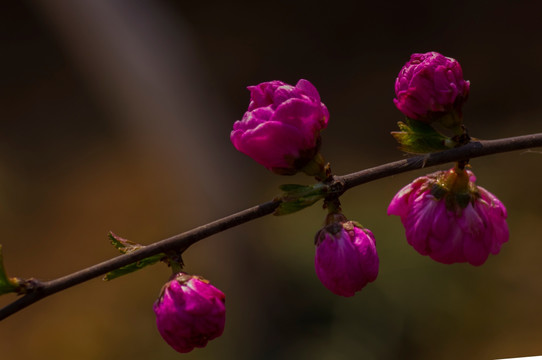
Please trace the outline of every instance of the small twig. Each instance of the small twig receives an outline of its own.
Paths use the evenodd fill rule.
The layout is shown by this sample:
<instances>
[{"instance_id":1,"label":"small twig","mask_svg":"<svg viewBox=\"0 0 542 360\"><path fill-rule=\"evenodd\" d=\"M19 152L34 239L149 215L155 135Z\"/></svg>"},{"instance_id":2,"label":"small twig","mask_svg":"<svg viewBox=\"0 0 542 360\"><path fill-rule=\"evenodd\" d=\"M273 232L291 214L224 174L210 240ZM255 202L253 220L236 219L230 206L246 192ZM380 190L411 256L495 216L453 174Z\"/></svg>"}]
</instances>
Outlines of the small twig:
<instances>
[{"instance_id":1,"label":"small twig","mask_svg":"<svg viewBox=\"0 0 542 360\"><path fill-rule=\"evenodd\" d=\"M42 282L38 280L33 280L33 286L27 294L9 304L0 310L0 320L5 318L50 295L102 275L119 268L157 254L174 250L182 252L198 241L225 230L273 213L280 204L282 200L274 200L255 206L199 227L163 240L145 246L139 250L119 256L54 280ZM337 189L337 193L341 194L349 189L371 181L405 172L455 161L464 160L493 154L542 146L542 133L494 140L478 141L453 149L426 155L417 156L367 169L354 173L341 176L334 176L332 185Z\"/></svg>"}]
</instances>

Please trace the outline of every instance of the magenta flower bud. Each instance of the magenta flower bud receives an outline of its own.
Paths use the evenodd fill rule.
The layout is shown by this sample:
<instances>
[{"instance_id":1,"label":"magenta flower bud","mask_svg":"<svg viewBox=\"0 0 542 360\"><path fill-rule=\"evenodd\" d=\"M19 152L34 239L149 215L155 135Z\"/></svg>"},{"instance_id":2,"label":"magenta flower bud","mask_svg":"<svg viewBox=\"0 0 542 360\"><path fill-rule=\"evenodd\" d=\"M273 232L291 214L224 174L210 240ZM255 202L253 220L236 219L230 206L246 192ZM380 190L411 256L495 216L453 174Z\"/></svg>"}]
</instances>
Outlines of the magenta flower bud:
<instances>
[{"instance_id":1,"label":"magenta flower bud","mask_svg":"<svg viewBox=\"0 0 542 360\"><path fill-rule=\"evenodd\" d=\"M208 341L220 336L223 332L225 323L225 295L219 290L200 277L190 275L183 273L179 273L163 287L159 298L155 303L153 307L156 317L158 331L166 342L177 351L183 353L189 352L195 347L205 347Z\"/></svg>"},{"instance_id":2,"label":"magenta flower bud","mask_svg":"<svg viewBox=\"0 0 542 360\"><path fill-rule=\"evenodd\" d=\"M455 123L460 122L462 115L461 108L468 96L470 85L469 81L464 80L460 64L454 59L446 57L436 52L430 52L423 54L412 54L410 59L400 71L395 84L396 97L393 102L403 114L409 118L428 123L451 113Z\"/></svg>"},{"instance_id":3,"label":"magenta flower bud","mask_svg":"<svg viewBox=\"0 0 542 360\"><path fill-rule=\"evenodd\" d=\"M286 175L294 174L310 162L318 152L320 144L320 131L326 127L329 119L329 113L326 107L321 101L318 91L309 81L300 79L295 87L279 81L265 82L248 88L251 93L251 99L248 109L241 120L234 123L230 138L236 149L244 153L273 172Z\"/></svg>"},{"instance_id":4,"label":"magenta flower bud","mask_svg":"<svg viewBox=\"0 0 542 360\"><path fill-rule=\"evenodd\" d=\"M405 228L407 241L420 254L429 256L434 260L446 264L466 262L476 266L483 264L491 253L498 254L502 244L508 241L509 233L506 221L507 213L506 208L493 194L481 187L475 185L475 176L468 170L452 169L448 171L441 171L418 178L397 193L388 207L388 215L399 215Z\"/></svg>"},{"instance_id":5,"label":"magenta flower bud","mask_svg":"<svg viewBox=\"0 0 542 360\"><path fill-rule=\"evenodd\" d=\"M316 248L315 263L316 274L323 285L336 295L347 297L353 296L355 292L359 291L369 283L375 280L378 274L379 260L375 244L375 239L371 231L363 228L358 224L352 221L348 221L341 214L330 214L335 217L335 221L321 229L315 237Z\"/></svg>"}]
</instances>

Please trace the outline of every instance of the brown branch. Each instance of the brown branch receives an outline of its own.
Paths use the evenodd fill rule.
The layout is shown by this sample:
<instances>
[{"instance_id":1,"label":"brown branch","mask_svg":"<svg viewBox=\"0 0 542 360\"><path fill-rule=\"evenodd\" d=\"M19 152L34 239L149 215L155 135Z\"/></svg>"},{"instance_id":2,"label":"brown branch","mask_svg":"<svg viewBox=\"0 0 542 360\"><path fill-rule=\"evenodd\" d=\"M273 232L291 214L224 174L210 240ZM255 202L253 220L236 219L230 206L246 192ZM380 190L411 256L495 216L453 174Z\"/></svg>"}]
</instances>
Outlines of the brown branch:
<instances>
[{"instance_id":1,"label":"brown branch","mask_svg":"<svg viewBox=\"0 0 542 360\"><path fill-rule=\"evenodd\" d=\"M150 244L137 251L119 256L57 279L44 282L33 279L27 280L27 294L9 304L0 310L0 320L5 318L50 295L107 273L114 270L154 255L174 251L183 251L196 242L215 234L263 216L273 213L280 204L282 200L276 199L271 201L258 205L172 237ZM374 180L413 170L460 160L464 160L498 153L537 147L542 147L542 133L494 140L476 141L454 149L410 158L386 164L341 176L335 176L333 183L329 185L334 187L334 191L341 194L349 189Z\"/></svg>"},{"instance_id":2,"label":"brown branch","mask_svg":"<svg viewBox=\"0 0 542 360\"><path fill-rule=\"evenodd\" d=\"M350 174L336 177L344 182L345 190L378 179L409 171L442 164L455 161L466 160L478 157L499 153L525 149L542 146L542 133L498 139L494 140L474 141L460 147L454 149L413 157L398 161L385 164Z\"/></svg>"}]
</instances>

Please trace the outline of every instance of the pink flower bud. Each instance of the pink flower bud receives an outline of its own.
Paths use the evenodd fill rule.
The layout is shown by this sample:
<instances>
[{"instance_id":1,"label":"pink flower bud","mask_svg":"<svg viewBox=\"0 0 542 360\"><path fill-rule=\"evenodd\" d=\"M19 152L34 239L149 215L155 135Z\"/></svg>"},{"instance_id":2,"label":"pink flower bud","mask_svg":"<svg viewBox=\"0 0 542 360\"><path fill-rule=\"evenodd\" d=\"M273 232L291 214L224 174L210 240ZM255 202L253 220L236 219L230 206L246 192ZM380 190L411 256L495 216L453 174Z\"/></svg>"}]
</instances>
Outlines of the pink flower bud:
<instances>
[{"instance_id":1,"label":"pink flower bud","mask_svg":"<svg viewBox=\"0 0 542 360\"><path fill-rule=\"evenodd\" d=\"M225 295L219 290L201 278L183 273L179 273L174 276L173 280L169 281L163 288L159 298L155 303L153 307L156 317L158 330L165 341L177 351L183 353L191 351L195 347L205 347L208 341L220 336L223 332L225 323Z\"/></svg>"},{"instance_id":2,"label":"pink flower bud","mask_svg":"<svg viewBox=\"0 0 542 360\"><path fill-rule=\"evenodd\" d=\"M326 127L329 119L329 113L326 107L321 101L317 89L308 81L303 79L298 81L295 87L279 81L265 82L248 88L251 93L251 99L248 109L241 120L234 123L230 138L236 149L246 154L270 170L280 174L293 174L305 166L318 153L320 142L320 131Z\"/></svg>"},{"instance_id":3,"label":"pink flower bud","mask_svg":"<svg viewBox=\"0 0 542 360\"><path fill-rule=\"evenodd\" d=\"M491 253L495 254L499 253L502 244L508 241L509 235L508 227L506 222L507 212L504 206L493 194L481 187L475 185L475 178L472 172L467 170L452 169L448 171L441 171L418 178L397 193L388 207L388 215L399 215L406 231L406 237L409 244L422 255L428 255L434 260L447 264L465 262L477 266L483 264Z\"/></svg>"},{"instance_id":4,"label":"pink flower bud","mask_svg":"<svg viewBox=\"0 0 542 360\"><path fill-rule=\"evenodd\" d=\"M461 118L461 108L468 96L470 85L469 81L464 80L460 64L454 59L446 57L436 52L429 52L424 54L412 54L410 59L401 70L396 80L395 87L396 98L394 102L396 106L403 114L409 118L429 123L438 118L455 111L454 117Z\"/></svg>"},{"instance_id":5,"label":"pink flower bud","mask_svg":"<svg viewBox=\"0 0 542 360\"><path fill-rule=\"evenodd\" d=\"M343 217L343 221L334 222L326 226L317 233L315 240L316 244L315 267L317 276L325 287L335 294L347 297L352 296L368 284L376 279L378 273L379 261L375 244L375 239L371 231L363 228L357 224Z\"/></svg>"}]
</instances>

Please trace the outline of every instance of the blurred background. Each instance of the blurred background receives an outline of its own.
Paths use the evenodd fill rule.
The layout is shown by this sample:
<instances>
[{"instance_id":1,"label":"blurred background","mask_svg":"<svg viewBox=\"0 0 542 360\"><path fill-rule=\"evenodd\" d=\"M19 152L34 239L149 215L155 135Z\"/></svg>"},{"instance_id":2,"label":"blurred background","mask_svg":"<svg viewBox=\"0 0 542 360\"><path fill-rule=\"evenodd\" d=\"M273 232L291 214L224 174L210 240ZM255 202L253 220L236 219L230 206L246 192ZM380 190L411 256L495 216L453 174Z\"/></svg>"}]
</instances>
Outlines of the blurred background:
<instances>
[{"instance_id":1,"label":"blurred background","mask_svg":"<svg viewBox=\"0 0 542 360\"><path fill-rule=\"evenodd\" d=\"M472 136L487 139L541 132L542 108L539 88L542 81L542 3L528 1L381 2L369 1L168 1L164 0L56 1L39 0L6 2L0 15L2 50L0 71L0 238L9 275L53 279L117 255L106 239L109 230L133 241L148 244L275 197L280 183L312 183L308 176L279 177L234 149L228 137L234 121L240 119L249 102L248 85L276 79L293 84L303 77L315 84L331 114L329 127L323 132L322 152L338 175L404 158L390 134L402 116L393 104L395 76L413 52L437 51L459 60L472 89L463 113ZM352 298L336 297L322 286L313 272L314 236L325 216L319 205L287 217L266 217L208 238L187 250L184 257L187 272L203 275L227 294L227 323L223 336L188 354L179 355L162 340L156 328L152 306L170 270L161 264L108 283L95 279L41 301L0 323L0 358L7 359L341 359L488 359L542 354L542 261L542 186L542 155L540 149L495 155L471 160L479 184L498 195L509 210L510 241L481 267L459 264L447 266L418 255L406 242L400 219L386 216L387 205L396 191L416 177L450 165L394 176L350 190L342 199L345 215L371 229L376 236L381 265L378 279ZM0 307L16 298L7 294L0 299Z\"/></svg>"}]
</instances>

